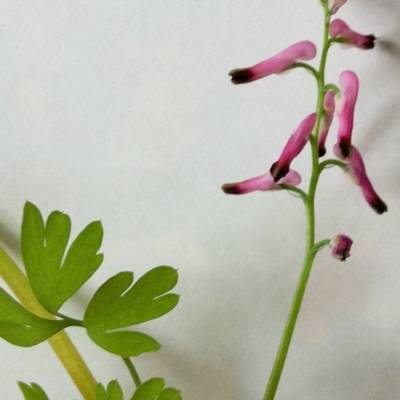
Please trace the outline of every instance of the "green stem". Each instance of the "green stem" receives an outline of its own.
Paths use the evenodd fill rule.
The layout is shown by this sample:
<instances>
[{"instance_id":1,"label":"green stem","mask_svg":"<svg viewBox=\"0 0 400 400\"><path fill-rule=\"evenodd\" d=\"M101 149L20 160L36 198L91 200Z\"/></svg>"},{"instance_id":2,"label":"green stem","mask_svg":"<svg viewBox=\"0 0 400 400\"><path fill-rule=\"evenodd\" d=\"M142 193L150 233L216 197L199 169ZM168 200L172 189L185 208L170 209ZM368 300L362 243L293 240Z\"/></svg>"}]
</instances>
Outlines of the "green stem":
<instances>
[{"instance_id":1,"label":"green stem","mask_svg":"<svg viewBox=\"0 0 400 400\"><path fill-rule=\"evenodd\" d=\"M307 194L301 189L297 187L291 185L285 184L280 184L280 186L288 191L292 192L300 197L304 202L307 201Z\"/></svg>"},{"instance_id":2,"label":"green stem","mask_svg":"<svg viewBox=\"0 0 400 400\"><path fill-rule=\"evenodd\" d=\"M263 400L274 400L288 352L295 327L309 278L316 253L319 248L318 245L328 241L322 241L315 245L315 195L319 177L321 171L318 158L318 135L322 118L324 111L323 105L325 92L325 69L328 51L330 46L329 37L329 33L330 13L328 3L324 1L324 29L323 48L318 73L313 75L316 75L318 86L318 94L316 111L317 113L317 118L313 133L310 137L310 141L312 158L312 172L310 180L308 193L305 201L306 217L306 230L307 228L305 255L302 269L289 313L275 360L268 383Z\"/></svg>"},{"instance_id":3,"label":"green stem","mask_svg":"<svg viewBox=\"0 0 400 400\"><path fill-rule=\"evenodd\" d=\"M318 79L318 75L319 75L318 71L313 67L310 65L306 63L300 62L296 62L294 68L298 67L303 68L309 71L310 72Z\"/></svg>"},{"instance_id":4,"label":"green stem","mask_svg":"<svg viewBox=\"0 0 400 400\"><path fill-rule=\"evenodd\" d=\"M66 333L62 331L51 337L48 341L53 350L79 390L85 400L96 400L96 381L79 353L71 341ZM0 248L0 276L6 283L20 301L28 310L37 315L49 319L55 318L41 306L31 289L26 277L7 253L1 246Z\"/></svg>"},{"instance_id":5,"label":"green stem","mask_svg":"<svg viewBox=\"0 0 400 400\"><path fill-rule=\"evenodd\" d=\"M321 173L323 170L332 166L337 166L343 169L346 169L347 165L347 164L339 160L333 159L329 159L322 162L321 162L319 166L320 170Z\"/></svg>"},{"instance_id":6,"label":"green stem","mask_svg":"<svg viewBox=\"0 0 400 400\"><path fill-rule=\"evenodd\" d=\"M136 388L140 386L141 385L141 381L137 371L134 365L129 357L122 357L122 358L130 373L132 377L135 384Z\"/></svg>"}]
</instances>

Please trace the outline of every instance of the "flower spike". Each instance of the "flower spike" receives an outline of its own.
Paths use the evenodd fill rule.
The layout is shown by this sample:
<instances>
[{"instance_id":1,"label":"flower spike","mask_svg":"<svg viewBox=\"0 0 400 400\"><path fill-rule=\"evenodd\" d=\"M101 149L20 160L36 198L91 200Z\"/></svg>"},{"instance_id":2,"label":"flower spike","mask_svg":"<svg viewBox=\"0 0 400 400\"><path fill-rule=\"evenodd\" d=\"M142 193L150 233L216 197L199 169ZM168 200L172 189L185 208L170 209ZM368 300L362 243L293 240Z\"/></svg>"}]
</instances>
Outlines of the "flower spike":
<instances>
[{"instance_id":1,"label":"flower spike","mask_svg":"<svg viewBox=\"0 0 400 400\"><path fill-rule=\"evenodd\" d=\"M338 259L341 261L345 261L350 255L350 250L353 243L353 240L349 237L345 235L341 234L338 234L331 242L332 250L332 254L333 258Z\"/></svg>"},{"instance_id":2,"label":"flower spike","mask_svg":"<svg viewBox=\"0 0 400 400\"><path fill-rule=\"evenodd\" d=\"M351 157L347 158L343 157L342 153L338 144L336 144L333 150L336 156L341 159L347 162L348 172L353 179L356 184L360 187L363 195L368 204L379 214L383 214L383 213L388 211L388 207L384 202L377 194L374 189L366 173L366 169L362 158L359 152L356 147L352 146Z\"/></svg>"},{"instance_id":3,"label":"flower spike","mask_svg":"<svg viewBox=\"0 0 400 400\"><path fill-rule=\"evenodd\" d=\"M324 112L322 116L321 124L318 139L318 149L319 157L325 156L326 151L325 144L326 140L332 120L335 109L335 93L330 90L325 94L324 103Z\"/></svg>"},{"instance_id":4,"label":"flower spike","mask_svg":"<svg viewBox=\"0 0 400 400\"><path fill-rule=\"evenodd\" d=\"M367 35L363 35L359 33L352 30L344 21L340 19L336 19L330 23L329 29L329 33L332 38L337 39L342 43L350 45L357 48L365 50L374 48L376 37L372 34Z\"/></svg>"},{"instance_id":5,"label":"flower spike","mask_svg":"<svg viewBox=\"0 0 400 400\"><path fill-rule=\"evenodd\" d=\"M338 110L339 123L338 130L338 143L344 158L349 157L351 153L351 139L353 127L355 106L358 94L359 82L356 74L351 71L345 71L340 74L339 81L341 93Z\"/></svg>"},{"instance_id":6,"label":"flower spike","mask_svg":"<svg viewBox=\"0 0 400 400\"><path fill-rule=\"evenodd\" d=\"M273 177L275 182L277 182L288 174L290 167L290 165L294 158L298 156L306 144L311 133L314 127L316 120L316 113L312 113L303 120L300 124L295 132L291 136L285 146L278 160L271 166L270 171Z\"/></svg>"},{"instance_id":7,"label":"flower spike","mask_svg":"<svg viewBox=\"0 0 400 400\"><path fill-rule=\"evenodd\" d=\"M297 60L312 60L316 55L317 50L315 45L309 41L301 41L290 46L271 58L264 61L251 67L242 69L234 69L228 74L232 77L231 79L232 83L239 84L248 83L261 78L274 74L283 72L294 67Z\"/></svg>"},{"instance_id":8,"label":"flower spike","mask_svg":"<svg viewBox=\"0 0 400 400\"><path fill-rule=\"evenodd\" d=\"M262 191L275 190L281 189L280 184L286 184L296 186L301 183L301 178L300 174L293 170L292 170L283 178L276 183L272 176L269 172L263 175L240 182L236 183L227 183L222 186L222 190L227 194L238 194L236 195L244 194L258 190Z\"/></svg>"}]
</instances>

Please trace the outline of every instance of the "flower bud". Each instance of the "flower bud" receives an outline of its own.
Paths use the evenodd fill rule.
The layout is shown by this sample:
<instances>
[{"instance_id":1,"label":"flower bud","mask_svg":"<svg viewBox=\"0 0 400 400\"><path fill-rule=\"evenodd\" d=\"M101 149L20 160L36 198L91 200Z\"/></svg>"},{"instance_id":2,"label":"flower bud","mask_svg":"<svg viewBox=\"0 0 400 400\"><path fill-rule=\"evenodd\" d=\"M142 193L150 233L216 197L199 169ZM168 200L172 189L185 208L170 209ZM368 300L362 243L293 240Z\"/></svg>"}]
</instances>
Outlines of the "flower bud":
<instances>
[{"instance_id":1,"label":"flower bud","mask_svg":"<svg viewBox=\"0 0 400 400\"><path fill-rule=\"evenodd\" d=\"M309 41L301 41L290 46L271 58L264 61L249 68L237 69L232 70L229 74L232 78L231 81L235 84L239 84L248 83L270 75L283 72L293 67L297 60L312 60L316 55L317 50L315 45Z\"/></svg>"},{"instance_id":2,"label":"flower bud","mask_svg":"<svg viewBox=\"0 0 400 400\"><path fill-rule=\"evenodd\" d=\"M227 183L222 186L222 190L227 194L234 194L239 195L249 193L255 191L265 191L276 190L281 189L280 184L286 184L296 186L301 183L301 175L292 169L288 174L277 182L275 182L270 172L263 175L240 182L234 183Z\"/></svg>"},{"instance_id":3,"label":"flower bud","mask_svg":"<svg viewBox=\"0 0 400 400\"><path fill-rule=\"evenodd\" d=\"M342 234L338 234L331 242L332 250L332 254L333 258L338 259L341 261L345 261L350 255L350 250L353 243L352 239L347 236Z\"/></svg>"},{"instance_id":4,"label":"flower bud","mask_svg":"<svg viewBox=\"0 0 400 400\"><path fill-rule=\"evenodd\" d=\"M370 49L374 48L376 37L371 34L367 35L363 35L359 33L352 30L345 22L340 19L336 19L330 23L329 33L332 38L339 39L341 43L347 44L364 50Z\"/></svg>"}]
</instances>

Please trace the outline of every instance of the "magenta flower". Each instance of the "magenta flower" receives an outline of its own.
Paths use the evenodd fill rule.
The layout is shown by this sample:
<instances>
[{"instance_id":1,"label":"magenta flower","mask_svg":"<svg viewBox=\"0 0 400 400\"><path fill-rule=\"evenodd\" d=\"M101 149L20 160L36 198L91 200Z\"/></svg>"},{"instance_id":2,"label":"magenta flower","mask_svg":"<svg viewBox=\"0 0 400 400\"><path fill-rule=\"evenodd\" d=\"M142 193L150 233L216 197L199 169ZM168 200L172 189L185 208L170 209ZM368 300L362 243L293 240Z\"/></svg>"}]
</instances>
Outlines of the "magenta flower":
<instances>
[{"instance_id":1,"label":"magenta flower","mask_svg":"<svg viewBox=\"0 0 400 400\"><path fill-rule=\"evenodd\" d=\"M343 157L343 156L338 144L336 144L333 149L336 156L341 159L347 162L348 172L353 179L356 184L360 187L363 195L368 204L379 214L381 214L388 211L388 207L383 201L377 194L374 189L366 173L366 169L360 153L356 148L357 147L352 146L351 156L347 158Z\"/></svg>"},{"instance_id":2,"label":"magenta flower","mask_svg":"<svg viewBox=\"0 0 400 400\"><path fill-rule=\"evenodd\" d=\"M359 84L357 76L353 71L345 71L340 74L339 81L341 92L338 110L339 123L338 128L338 143L342 153L343 157L349 157L351 153L351 140L354 118L354 111L358 93Z\"/></svg>"},{"instance_id":3,"label":"magenta flower","mask_svg":"<svg viewBox=\"0 0 400 400\"><path fill-rule=\"evenodd\" d=\"M353 243L352 239L347 236L342 234L338 234L331 242L332 250L332 255L335 259L339 259L341 261L345 261L350 255L350 250Z\"/></svg>"},{"instance_id":4,"label":"magenta flower","mask_svg":"<svg viewBox=\"0 0 400 400\"><path fill-rule=\"evenodd\" d=\"M230 183L225 184L221 187L223 191L228 194L244 194L258 190L263 191L274 190L281 189L280 184L286 184L295 186L301 184L301 178L300 174L293 170L288 172L288 174L277 182L275 182L272 176L269 172L263 175L243 181L244 182Z\"/></svg>"},{"instance_id":5,"label":"magenta flower","mask_svg":"<svg viewBox=\"0 0 400 400\"><path fill-rule=\"evenodd\" d=\"M324 111L321 122L318 139L318 147L319 157L324 156L326 152L325 143L333 117L334 112L335 108L335 95L333 91L329 91L325 94L324 103Z\"/></svg>"},{"instance_id":6,"label":"magenta flower","mask_svg":"<svg viewBox=\"0 0 400 400\"><path fill-rule=\"evenodd\" d=\"M339 39L341 43L345 43L363 50L370 49L374 48L374 43L376 38L373 34L367 35L363 35L352 30L345 22L340 19L336 19L330 23L329 32L330 36L335 39Z\"/></svg>"},{"instance_id":7,"label":"magenta flower","mask_svg":"<svg viewBox=\"0 0 400 400\"><path fill-rule=\"evenodd\" d=\"M278 182L281 178L285 177L288 173L290 169L290 165L294 158L298 156L306 144L311 133L314 127L316 120L316 113L312 113L303 120L300 124L295 132L291 136L285 146L278 160L271 166L270 171L275 181Z\"/></svg>"},{"instance_id":8,"label":"magenta flower","mask_svg":"<svg viewBox=\"0 0 400 400\"><path fill-rule=\"evenodd\" d=\"M335 14L342 5L346 3L347 0L329 0L329 4L331 11L332 14Z\"/></svg>"},{"instance_id":9,"label":"magenta flower","mask_svg":"<svg viewBox=\"0 0 400 400\"><path fill-rule=\"evenodd\" d=\"M294 67L297 60L312 60L316 55L317 50L315 45L309 41L301 41L290 46L273 57L251 67L242 69L233 69L229 74L232 78L232 83L237 84L248 83L275 73L280 73Z\"/></svg>"}]
</instances>

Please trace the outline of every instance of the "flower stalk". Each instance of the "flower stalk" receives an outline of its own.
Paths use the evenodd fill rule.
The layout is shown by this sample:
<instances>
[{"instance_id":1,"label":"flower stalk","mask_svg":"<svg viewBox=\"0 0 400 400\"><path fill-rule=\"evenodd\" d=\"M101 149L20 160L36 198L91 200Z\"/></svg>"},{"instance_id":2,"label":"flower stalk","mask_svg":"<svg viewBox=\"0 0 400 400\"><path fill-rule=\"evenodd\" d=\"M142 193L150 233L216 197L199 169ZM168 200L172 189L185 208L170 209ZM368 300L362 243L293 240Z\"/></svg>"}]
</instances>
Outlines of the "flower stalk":
<instances>
[{"instance_id":1,"label":"flower stalk","mask_svg":"<svg viewBox=\"0 0 400 400\"><path fill-rule=\"evenodd\" d=\"M317 108L316 109L317 117L313 132L309 140L311 146L312 162L312 170L308 192L304 201L306 214L306 243L304 260L302 269L289 313L271 373L263 399L264 400L274 400L287 356L295 327L302 303L314 260L316 255L315 247L315 197L318 181L321 171L319 161L318 140L318 135L324 113L325 83L325 70L328 52L330 46L329 37L329 27L331 15L331 11L327 4L323 4L324 10L324 29L323 46L318 73L316 76L318 88Z\"/></svg>"}]
</instances>

